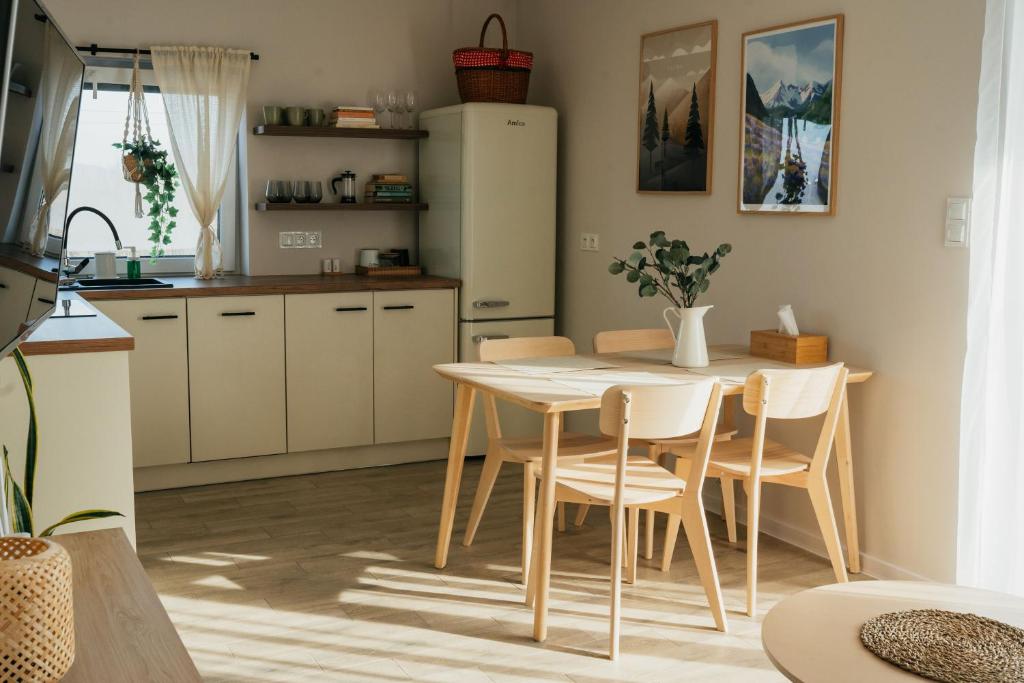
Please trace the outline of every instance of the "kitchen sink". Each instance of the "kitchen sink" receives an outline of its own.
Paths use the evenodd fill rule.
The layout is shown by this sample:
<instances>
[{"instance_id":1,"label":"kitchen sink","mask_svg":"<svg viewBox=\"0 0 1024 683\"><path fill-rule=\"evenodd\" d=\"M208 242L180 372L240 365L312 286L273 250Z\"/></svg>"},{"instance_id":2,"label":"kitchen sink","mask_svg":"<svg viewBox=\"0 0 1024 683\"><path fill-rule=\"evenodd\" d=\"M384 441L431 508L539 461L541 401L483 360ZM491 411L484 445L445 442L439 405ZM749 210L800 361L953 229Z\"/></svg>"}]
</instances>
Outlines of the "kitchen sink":
<instances>
[{"instance_id":1,"label":"kitchen sink","mask_svg":"<svg viewBox=\"0 0 1024 683\"><path fill-rule=\"evenodd\" d=\"M153 278L124 279L120 278L89 278L78 280L71 284L59 287L63 291L72 291L92 289L141 289L172 288L174 284Z\"/></svg>"}]
</instances>

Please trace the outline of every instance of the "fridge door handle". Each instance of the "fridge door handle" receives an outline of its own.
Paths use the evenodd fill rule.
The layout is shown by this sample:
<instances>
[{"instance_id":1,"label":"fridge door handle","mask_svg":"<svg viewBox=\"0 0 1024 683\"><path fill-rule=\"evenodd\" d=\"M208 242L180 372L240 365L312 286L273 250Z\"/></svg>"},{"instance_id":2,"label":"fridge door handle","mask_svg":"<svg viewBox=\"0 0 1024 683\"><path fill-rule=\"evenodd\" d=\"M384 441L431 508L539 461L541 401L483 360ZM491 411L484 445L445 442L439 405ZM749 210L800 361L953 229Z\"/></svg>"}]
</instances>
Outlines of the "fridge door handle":
<instances>
[{"instance_id":1,"label":"fridge door handle","mask_svg":"<svg viewBox=\"0 0 1024 683\"><path fill-rule=\"evenodd\" d=\"M477 309L503 308L509 306L510 302L506 300L490 299L481 299L473 302L473 307Z\"/></svg>"},{"instance_id":2,"label":"fridge door handle","mask_svg":"<svg viewBox=\"0 0 1024 683\"><path fill-rule=\"evenodd\" d=\"M476 345L484 341L491 340L509 339L509 335L505 334L480 334L472 336L472 340Z\"/></svg>"}]
</instances>

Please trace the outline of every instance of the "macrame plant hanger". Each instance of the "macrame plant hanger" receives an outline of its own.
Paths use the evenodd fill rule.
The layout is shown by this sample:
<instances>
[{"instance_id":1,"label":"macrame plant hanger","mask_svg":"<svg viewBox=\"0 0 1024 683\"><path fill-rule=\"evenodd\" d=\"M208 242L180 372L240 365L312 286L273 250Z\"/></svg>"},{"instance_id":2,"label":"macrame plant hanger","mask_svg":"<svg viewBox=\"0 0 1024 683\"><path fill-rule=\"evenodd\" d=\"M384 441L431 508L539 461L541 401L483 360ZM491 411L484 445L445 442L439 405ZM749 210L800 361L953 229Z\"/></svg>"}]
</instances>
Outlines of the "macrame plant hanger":
<instances>
[{"instance_id":1,"label":"macrame plant hanger","mask_svg":"<svg viewBox=\"0 0 1024 683\"><path fill-rule=\"evenodd\" d=\"M129 134L131 130L131 141L136 149L145 142L152 144L152 138L146 103L140 73L140 57L137 51L133 59L133 66L123 138L123 146L129 144ZM133 154L126 152L122 158L124 178L136 184L135 197L135 218L144 218L143 201L140 185L144 175L143 160Z\"/></svg>"}]
</instances>

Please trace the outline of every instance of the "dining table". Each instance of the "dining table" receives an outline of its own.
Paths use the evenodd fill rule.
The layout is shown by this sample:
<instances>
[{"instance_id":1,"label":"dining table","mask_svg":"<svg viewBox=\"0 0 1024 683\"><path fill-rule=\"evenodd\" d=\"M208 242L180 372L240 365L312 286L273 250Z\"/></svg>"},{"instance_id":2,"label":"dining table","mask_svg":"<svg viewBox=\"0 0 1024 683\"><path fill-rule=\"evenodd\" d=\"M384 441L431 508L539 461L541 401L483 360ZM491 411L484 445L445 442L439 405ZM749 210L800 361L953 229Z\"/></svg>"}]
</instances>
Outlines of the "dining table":
<instances>
[{"instance_id":1,"label":"dining table","mask_svg":"<svg viewBox=\"0 0 1024 683\"><path fill-rule=\"evenodd\" d=\"M524 359L498 363L462 362L435 365L433 370L455 384L455 403L434 566L442 570L447 563L475 398L479 392L523 407L543 416L543 453L537 514L541 520L536 541L538 573L534 601L534 639L539 642L547 637L558 437L566 413L599 409L604 390L618 384L652 384L691 381L713 376L722 383L724 421L734 420L734 397L742 395L746 378L757 370L820 367L831 363L799 366L750 355L746 346L718 345L709 347L709 366L700 368L682 368L671 365L671 350L634 351L612 354L582 354L562 358ZM860 573L860 565L848 399L844 391L835 441L849 572ZM849 366L848 384L865 383L873 372Z\"/></svg>"}]
</instances>

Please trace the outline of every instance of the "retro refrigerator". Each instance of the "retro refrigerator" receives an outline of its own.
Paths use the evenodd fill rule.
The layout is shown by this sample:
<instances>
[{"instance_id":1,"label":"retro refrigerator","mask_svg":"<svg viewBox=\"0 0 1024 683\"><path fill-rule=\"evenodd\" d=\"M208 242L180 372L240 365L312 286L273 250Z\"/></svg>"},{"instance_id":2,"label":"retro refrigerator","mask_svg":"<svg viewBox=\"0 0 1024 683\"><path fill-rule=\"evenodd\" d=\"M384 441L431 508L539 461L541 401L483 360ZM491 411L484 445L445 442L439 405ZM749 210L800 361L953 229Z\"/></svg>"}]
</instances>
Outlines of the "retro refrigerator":
<instances>
[{"instance_id":1,"label":"retro refrigerator","mask_svg":"<svg viewBox=\"0 0 1024 683\"><path fill-rule=\"evenodd\" d=\"M419 126L430 134L420 142L419 167L420 196L431 208L420 214L419 254L420 263L428 274L460 278L458 317L459 361L476 361L479 342L488 338L553 335L554 331L556 174L557 114L553 108L489 103L470 103L422 112ZM540 418L516 406L498 405L504 436L540 434ZM487 448L482 412L477 401L468 452L477 455Z\"/></svg>"}]
</instances>

